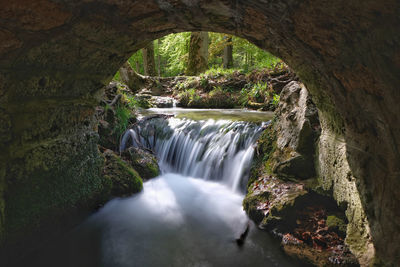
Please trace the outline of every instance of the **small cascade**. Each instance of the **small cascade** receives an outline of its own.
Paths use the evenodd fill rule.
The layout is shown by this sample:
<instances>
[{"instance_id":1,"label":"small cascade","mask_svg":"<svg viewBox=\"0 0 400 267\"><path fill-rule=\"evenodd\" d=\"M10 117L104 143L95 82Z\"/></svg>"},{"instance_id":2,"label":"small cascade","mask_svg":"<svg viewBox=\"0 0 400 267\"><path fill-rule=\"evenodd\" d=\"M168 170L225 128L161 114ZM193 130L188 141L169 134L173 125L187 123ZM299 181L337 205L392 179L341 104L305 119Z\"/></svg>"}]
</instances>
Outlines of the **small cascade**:
<instances>
[{"instance_id":1,"label":"small cascade","mask_svg":"<svg viewBox=\"0 0 400 267\"><path fill-rule=\"evenodd\" d=\"M144 147L155 152L159 160L160 169L165 173L171 172L187 176L212 180L220 180L234 190L238 190L242 188L243 178L247 176L249 171L254 151L254 145L264 127L253 123L238 121L234 122L225 120L216 120L197 121L185 119L169 118L152 118L139 122L134 128L127 131L124 135L121 142L120 148L121 152L129 146Z\"/></svg>"}]
</instances>

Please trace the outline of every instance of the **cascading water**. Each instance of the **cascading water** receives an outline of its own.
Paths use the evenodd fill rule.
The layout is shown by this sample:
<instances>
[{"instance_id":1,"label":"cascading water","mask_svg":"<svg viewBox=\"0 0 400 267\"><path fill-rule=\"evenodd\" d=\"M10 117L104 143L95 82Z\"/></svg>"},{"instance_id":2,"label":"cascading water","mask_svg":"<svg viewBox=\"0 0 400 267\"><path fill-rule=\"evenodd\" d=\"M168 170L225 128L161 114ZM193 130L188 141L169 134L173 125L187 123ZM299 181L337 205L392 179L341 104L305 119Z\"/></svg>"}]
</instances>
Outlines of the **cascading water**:
<instances>
[{"instance_id":1,"label":"cascading water","mask_svg":"<svg viewBox=\"0 0 400 267\"><path fill-rule=\"evenodd\" d=\"M143 120L125 134L121 143L121 151L130 146L150 148L157 154L163 171L161 175L144 183L143 192L124 199L113 199L65 238L47 248L42 258L32 260L21 266L51 266L74 267L78 266L129 267L133 266L154 267L175 266L179 267L194 266L302 266L286 258L275 241L252 225L242 208L243 192L232 190L240 187L241 179L246 177L254 151L254 143L264 127L252 123L208 120L204 121L170 118L155 118ZM243 232L247 225L251 225L244 245L240 248L235 241Z\"/></svg>"},{"instance_id":2,"label":"cascading water","mask_svg":"<svg viewBox=\"0 0 400 267\"><path fill-rule=\"evenodd\" d=\"M247 174L253 157L254 149L254 144L264 127L251 123L239 121L235 122L224 120L214 121L216 120L199 121L171 118L168 119L160 118L145 120L126 132L121 140L120 151L124 150L129 145L137 147L144 147L155 152L159 160L159 165L164 173L172 172L187 176L212 180L220 180L234 190L238 190L242 180Z\"/></svg>"}]
</instances>

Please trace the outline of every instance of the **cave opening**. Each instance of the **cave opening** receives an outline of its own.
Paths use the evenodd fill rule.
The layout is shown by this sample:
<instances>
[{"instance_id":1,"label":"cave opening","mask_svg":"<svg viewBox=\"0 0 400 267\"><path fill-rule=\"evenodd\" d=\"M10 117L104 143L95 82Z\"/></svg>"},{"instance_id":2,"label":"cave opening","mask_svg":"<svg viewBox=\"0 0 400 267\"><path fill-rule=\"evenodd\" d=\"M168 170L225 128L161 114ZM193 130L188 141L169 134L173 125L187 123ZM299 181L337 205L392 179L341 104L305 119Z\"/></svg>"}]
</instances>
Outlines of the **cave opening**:
<instances>
[{"instance_id":1,"label":"cave opening","mask_svg":"<svg viewBox=\"0 0 400 267\"><path fill-rule=\"evenodd\" d=\"M97 151L96 124L93 119L100 90L132 53L151 41L172 32L195 31L215 31L241 36L280 57L294 69L309 90L319 110L322 130L318 147L318 170L322 188L331 190L338 203L347 203L348 235L347 242L363 266L374 263L395 264L399 262L396 238L399 231L398 201L400 134L398 113L399 55L399 4L396 0L383 3L355 1L351 3L306 1L301 3L286 1L279 3L260 1L86 1L81 3L61 1L21 1L6 3L0 12L1 24L0 38L3 44L0 48L0 122L1 149L0 156L0 231L2 248L22 247L29 235L35 233L36 239L47 235L54 224L62 225L67 213L75 207L91 208L93 199L101 185L102 160ZM51 223L50 217L60 223ZM25 242L30 246L35 242Z\"/></svg>"}]
</instances>

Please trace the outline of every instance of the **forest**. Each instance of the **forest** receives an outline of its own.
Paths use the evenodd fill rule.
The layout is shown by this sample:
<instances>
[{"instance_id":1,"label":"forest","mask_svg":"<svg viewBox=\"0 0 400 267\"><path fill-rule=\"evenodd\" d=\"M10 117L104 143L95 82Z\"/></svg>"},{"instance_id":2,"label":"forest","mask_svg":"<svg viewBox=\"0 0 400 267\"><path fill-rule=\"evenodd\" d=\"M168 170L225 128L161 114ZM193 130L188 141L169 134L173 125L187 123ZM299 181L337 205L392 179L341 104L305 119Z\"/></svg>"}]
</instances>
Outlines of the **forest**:
<instances>
[{"instance_id":1,"label":"forest","mask_svg":"<svg viewBox=\"0 0 400 267\"><path fill-rule=\"evenodd\" d=\"M121 86L126 86L130 89L121 92L132 106L138 106L143 108L154 107L172 107L174 102L177 106L189 108L245 108L268 111L274 111L279 101L279 94L282 88L291 80L297 79L295 73L280 59L244 39L234 36L224 34L208 32L185 32L176 34L171 34L149 43L142 49L132 55L129 59L115 75L113 80Z\"/></svg>"},{"instance_id":2,"label":"forest","mask_svg":"<svg viewBox=\"0 0 400 267\"><path fill-rule=\"evenodd\" d=\"M146 47L140 50L130 57L128 61L137 73L144 75L166 77L185 75L198 75L205 72L231 72L235 70L245 73L250 72L255 69L268 68L273 68L282 61L278 58L263 50L246 40L238 37L224 34L208 32L182 32L184 33L171 34L149 43Z\"/></svg>"}]
</instances>

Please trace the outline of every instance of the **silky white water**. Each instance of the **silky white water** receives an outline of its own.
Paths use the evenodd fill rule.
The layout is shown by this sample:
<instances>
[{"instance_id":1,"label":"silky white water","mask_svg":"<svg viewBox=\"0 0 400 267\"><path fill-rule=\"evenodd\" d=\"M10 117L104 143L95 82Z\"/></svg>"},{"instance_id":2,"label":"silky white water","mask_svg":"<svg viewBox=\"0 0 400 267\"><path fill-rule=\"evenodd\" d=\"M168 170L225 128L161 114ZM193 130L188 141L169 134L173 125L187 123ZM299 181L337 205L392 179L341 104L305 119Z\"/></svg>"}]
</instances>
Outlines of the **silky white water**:
<instances>
[{"instance_id":1,"label":"silky white water","mask_svg":"<svg viewBox=\"0 0 400 267\"><path fill-rule=\"evenodd\" d=\"M241 207L242 195L233 193L229 188L220 184L192 178L175 174L167 174L145 183L143 192L133 198L113 200L87 223L96 224L102 229L101 253L103 266L118 266L122 267L135 266L267 266L281 266L271 250L265 250L262 245L253 239L257 231L253 229L243 249L239 248L234 241L244 229L248 219Z\"/></svg>"},{"instance_id":2,"label":"silky white water","mask_svg":"<svg viewBox=\"0 0 400 267\"><path fill-rule=\"evenodd\" d=\"M245 189L246 180L253 156L254 150L254 145L260 133L261 133L265 125L257 125L253 123L222 120L214 121L216 120L196 121L192 120L171 118L167 119L161 118L146 120L126 132L122 139L120 149L121 151L127 148L129 144L136 147L144 147L155 152L159 160L159 164L164 174L171 172L193 177L209 180L217 180L222 182L232 189L236 191L240 188Z\"/></svg>"},{"instance_id":3,"label":"silky white water","mask_svg":"<svg viewBox=\"0 0 400 267\"><path fill-rule=\"evenodd\" d=\"M280 249L278 243L251 223L242 208L243 192L237 189L246 182L249 168L254 151L254 144L264 126L241 122L219 121L195 121L170 118L148 120L127 132L121 143L121 149L125 149L131 145L149 148L155 151L163 171L161 175L144 183L144 191L127 198L117 198L109 202L66 237L46 250L46 256L29 261L29 266L83 266L124 267L141 266L146 267L183 266L302 266L287 258ZM250 223L250 230L243 247L239 247L235 241L245 229Z\"/></svg>"}]
</instances>

